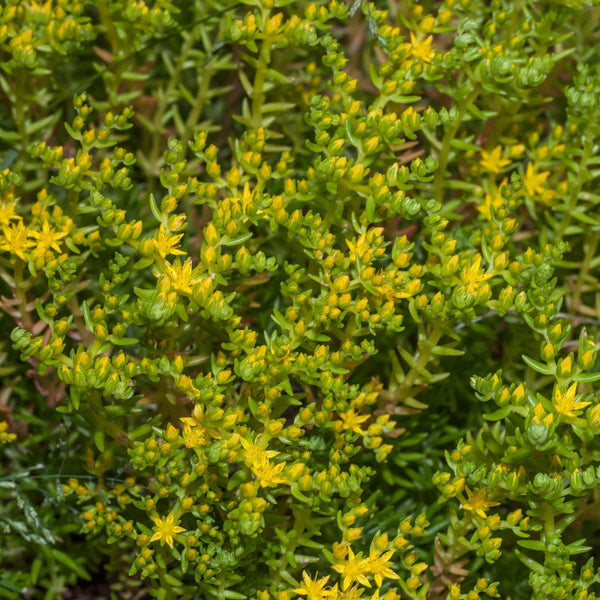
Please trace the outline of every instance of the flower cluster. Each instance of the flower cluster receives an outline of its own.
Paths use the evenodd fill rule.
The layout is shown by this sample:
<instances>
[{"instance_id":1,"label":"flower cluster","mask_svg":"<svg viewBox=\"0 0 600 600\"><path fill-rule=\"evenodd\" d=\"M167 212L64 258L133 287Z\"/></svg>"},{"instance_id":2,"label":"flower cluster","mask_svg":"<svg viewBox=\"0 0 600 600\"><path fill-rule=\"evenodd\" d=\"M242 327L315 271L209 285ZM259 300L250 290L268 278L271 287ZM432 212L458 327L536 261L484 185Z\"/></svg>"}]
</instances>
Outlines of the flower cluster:
<instances>
[{"instance_id":1,"label":"flower cluster","mask_svg":"<svg viewBox=\"0 0 600 600\"><path fill-rule=\"evenodd\" d=\"M0 47L5 54L0 81L6 101L0 135L0 319L11 338L0 354L1 505L3 573L0 588L9 599L45 588L47 599L72 596L65 588L97 576L101 554L112 593L130 598L140 586L160 600L207 598L242 600L358 600L527 598L594 598L598 569L577 557L590 550L577 531L581 524L598 520L600 405L597 401L597 235L598 59L592 24L599 14L584 1L527 3L475 0L407 1L382 8L378 2L251 0L236 4L157 1L10 2L0 9ZM507 565L523 580L515 584L503 576Z\"/></svg>"}]
</instances>

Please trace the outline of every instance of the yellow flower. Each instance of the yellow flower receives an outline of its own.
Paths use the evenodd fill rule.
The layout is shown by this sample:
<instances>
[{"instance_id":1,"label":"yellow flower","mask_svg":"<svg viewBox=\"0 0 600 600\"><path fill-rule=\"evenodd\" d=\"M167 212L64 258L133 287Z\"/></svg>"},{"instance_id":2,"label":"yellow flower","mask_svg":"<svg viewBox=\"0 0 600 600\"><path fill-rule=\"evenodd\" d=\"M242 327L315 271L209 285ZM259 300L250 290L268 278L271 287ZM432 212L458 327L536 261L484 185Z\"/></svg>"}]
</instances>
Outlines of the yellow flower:
<instances>
[{"instance_id":1,"label":"yellow flower","mask_svg":"<svg viewBox=\"0 0 600 600\"><path fill-rule=\"evenodd\" d=\"M166 263L167 272L171 285L172 289L185 294L192 294L192 286L196 284L199 280L194 274L192 268L192 263L190 257L182 264L178 258L173 264Z\"/></svg>"},{"instance_id":2,"label":"yellow flower","mask_svg":"<svg viewBox=\"0 0 600 600\"><path fill-rule=\"evenodd\" d=\"M531 161L527 166L526 172L523 181L524 188L529 196L542 195L545 190L544 183L551 172L547 171L535 174Z\"/></svg>"},{"instance_id":3,"label":"yellow flower","mask_svg":"<svg viewBox=\"0 0 600 600\"><path fill-rule=\"evenodd\" d=\"M510 146L509 145L508 154L511 158L517 158L521 157L524 152L525 152L526 148L524 144L514 144Z\"/></svg>"},{"instance_id":4,"label":"yellow flower","mask_svg":"<svg viewBox=\"0 0 600 600\"><path fill-rule=\"evenodd\" d=\"M469 265L463 268L460 274L460 278L463 284L466 294L475 295L481 289L481 285L490 278L492 277L492 274L484 272L481 266L481 255L477 255Z\"/></svg>"},{"instance_id":5,"label":"yellow flower","mask_svg":"<svg viewBox=\"0 0 600 600\"><path fill-rule=\"evenodd\" d=\"M433 39L431 35L423 40L418 40L411 31L410 37L411 41L410 46L410 50L413 57L423 62L430 63L435 54L432 44Z\"/></svg>"},{"instance_id":6,"label":"yellow flower","mask_svg":"<svg viewBox=\"0 0 600 600\"><path fill-rule=\"evenodd\" d=\"M154 240L154 245L162 258L166 258L167 255L171 254L180 255L185 254L182 250L177 249L179 242L183 236L183 234L179 234L175 235L169 232L167 232L163 224L161 223L157 236Z\"/></svg>"},{"instance_id":7,"label":"yellow flower","mask_svg":"<svg viewBox=\"0 0 600 600\"><path fill-rule=\"evenodd\" d=\"M397 291L389 282L385 282L381 285L375 286L375 290L380 294L380 296L386 300L396 300L400 299L409 298L412 294L405 291Z\"/></svg>"},{"instance_id":8,"label":"yellow flower","mask_svg":"<svg viewBox=\"0 0 600 600\"><path fill-rule=\"evenodd\" d=\"M331 598L337 600L362 600L363 597L362 594L363 589L357 586L347 589L340 593L337 588L337 583L335 587L331 590Z\"/></svg>"},{"instance_id":9,"label":"yellow flower","mask_svg":"<svg viewBox=\"0 0 600 600\"><path fill-rule=\"evenodd\" d=\"M155 524L154 528L155 534L150 538L150 542L156 541L160 541L162 546L165 542L170 548L173 548L173 536L186 530L184 528L179 526L175 520L175 516L171 513L165 518L163 518L156 516L152 518Z\"/></svg>"},{"instance_id":10,"label":"yellow flower","mask_svg":"<svg viewBox=\"0 0 600 600\"><path fill-rule=\"evenodd\" d=\"M504 200L500 192L501 187L496 190L494 194L486 193L485 198L483 204L477 205L477 210L488 220L492 218L492 209L496 211L501 208L504 204Z\"/></svg>"},{"instance_id":11,"label":"yellow flower","mask_svg":"<svg viewBox=\"0 0 600 600\"><path fill-rule=\"evenodd\" d=\"M493 173L499 173L502 168L510 164L510 160L504 159L501 158L502 148L499 144L490 153L485 150L481 150L482 158L480 162L481 167Z\"/></svg>"},{"instance_id":12,"label":"yellow flower","mask_svg":"<svg viewBox=\"0 0 600 600\"><path fill-rule=\"evenodd\" d=\"M244 451L247 464L254 464L260 462L264 456L268 459L273 457L279 454L279 452L271 450L266 450L268 443L268 439L262 439L262 435L257 435L254 444L243 438L240 438L240 443Z\"/></svg>"},{"instance_id":13,"label":"yellow flower","mask_svg":"<svg viewBox=\"0 0 600 600\"><path fill-rule=\"evenodd\" d=\"M198 426L188 423L195 420L188 418L182 418L182 421L186 422L182 434L183 439L187 448L198 448L206 445L209 441L204 434L206 430L204 427Z\"/></svg>"},{"instance_id":14,"label":"yellow flower","mask_svg":"<svg viewBox=\"0 0 600 600\"><path fill-rule=\"evenodd\" d=\"M346 240L346 243L350 251L350 259L353 260L360 259L365 263L370 262L372 254L370 250L371 246L367 239L366 235L363 233L354 241Z\"/></svg>"},{"instance_id":15,"label":"yellow flower","mask_svg":"<svg viewBox=\"0 0 600 600\"><path fill-rule=\"evenodd\" d=\"M348 411L340 414L340 418L343 424L343 429L350 430L362 436L364 433L360 426L363 423L369 419L369 415L360 415L355 413L353 408Z\"/></svg>"},{"instance_id":16,"label":"yellow flower","mask_svg":"<svg viewBox=\"0 0 600 600\"><path fill-rule=\"evenodd\" d=\"M0 444L6 443L14 441L17 437L15 433L8 432L8 423L5 421L0 421Z\"/></svg>"},{"instance_id":17,"label":"yellow flower","mask_svg":"<svg viewBox=\"0 0 600 600\"><path fill-rule=\"evenodd\" d=\"M569 418L572 418L576 416L574 412L581 410L591 404L591 402L580 402L576 401L576 395L577 383L573 383L569 389L564 392L560 390L557 385L554 389L554 403L556 412Z\"/></svg>"},{"instance_id":18,"label":"yellow flower","mask_svg":"<svg viewBox=\"0 0 600 600\"><path fill-rule=\"evenodd\" d=\"M351 547L348 547L348 555L346 560L340 564L333 565L333 569L342 575L342 589L346 590L354 583L359 583L370 588L370 584L366 576L370 571L369 560L366 558L361 558L361 553L355 555Z\"/></svg>"},{"instance_id":19,"label":"yellow flower","mask_svg":"<svg viewBox=\"0 0 600 600\"><path fill-rule=\"evenodd\" d=\"M196 404L193 411L193 417L183 417L179 419L184 425L183 436L184 442L188 448L193 448L203 446L209 442L209 437L216 439L221 439L221 435L217 429L207 427L201 423L206 419L204 406L200 404Z\"/></svg>"},{"instance_id":20,"label":"yellow flower","mask_svg":"<svg viewBox=\"0 0 600 600\"><path fill-rule=\"evenodd\" d=\"M274 465L270 463L268 458L265 453L258 462L251 466L251 470L257 478L261 487L267 487L281 483L286 483L285 479L279 476L282 470L285 468L286 462L282 462L278 464Z\"/></svg>"},{"instance_id":21,"label":"yellow flower","mask_svg":"<svg viewBox=\"0 0 600 600\"><path fill-rule=\"evenodd\" d=\"M46 250L51 248L57 252L62 251L58 243L58 242L67 235L67 233L51 229L49 222L44 220L41 231L32 231L30 234L38 240L36 250L39 252L43 252Z\"/></svg>"},{"instance_id":22,"label":"yellow flower","mask_svg":"<svg viewBox=\"0 0 600 600\"><path fill-rule=\"evenodd\" d=\"M25 251L35 245L34 243L29 237L32 233L29 229L25 227L21 221L18 221L8 227L4 227L2 230L2 236L0 236L0 250L5 250L17 256L23 260L26 258Z\"/></svg>"},{"instance_id":23,"label":"yellow flower","mask_svg":"<svg viewBox=\"0 0 600 600\"><path fill-rule=\"evenodd\" d=\"M461 506L466 510L474 512L483 519L488 518L485 511L489 508L499 504L496 502L488 501L485 488L482 488L475 493L474 493L466 486L466 490L468 501Z\"/></svg>"},{"instance_id":24,"label":"yellow flower","mask_svg":"<svg viewBox=\"0 0 600 600\"><path fill-rule=\"evenodd\" d=\"M21 218L16 212L17 202L14 200L8 202L4 201L0 202L0 225L7 226L9 225L11 220L21 220Z\"/></svg>"},{"instance_id":25,"label":"yellow flower","mask_svg":"<svg viewBox=\"0 0 600 600\"><path fill-rule=\"evenodd\" d=\"M393 549L386 552L380 555L374 547L371 551L368 559L369 563L369 570L374 576L375 581L378 587L381 587L384 578L389 579L398 579L399 577L390 567L391 563L390 559L394 552Z\"/></svg>"},{"instance_id":26,"label":"yellow flower","mask_svg":"<svg viewBox=\"0 0 600 600\"><path fill-rule=\"evenodd\" d=\"M293 590L296 594L305 595L307 596L307 600L323 600L329 596L329 591L325 590L324 588L329 579L329 575L319 579L317 574L314 580L303 570L303 583L302 587Z\"/></svg>"}]
</instances>

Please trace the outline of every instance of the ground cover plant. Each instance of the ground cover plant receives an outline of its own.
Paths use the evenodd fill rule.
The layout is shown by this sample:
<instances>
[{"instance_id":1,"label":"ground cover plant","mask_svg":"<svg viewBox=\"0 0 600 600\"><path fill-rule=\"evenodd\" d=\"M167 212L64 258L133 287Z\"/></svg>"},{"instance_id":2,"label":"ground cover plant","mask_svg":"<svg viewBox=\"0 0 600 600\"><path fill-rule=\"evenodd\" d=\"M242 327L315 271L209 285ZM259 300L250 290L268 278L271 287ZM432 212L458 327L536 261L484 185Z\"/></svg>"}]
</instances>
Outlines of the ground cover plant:
<instances>
[{"instance_id":1,"label":"ground cover plant","mask_svg":"<svg viewBox=\"0 0 600 600\"><path fill-rule=\"evenodd\" d=\"M263 0L52 1L4 0L0 9L0 319L5 336L0 342L0 598L209 600L592 599L599 595L600 572L594 558L600 546L599 258L600 10L593 0L467 0L370 2Z\"/></svg>"}]
</instances>

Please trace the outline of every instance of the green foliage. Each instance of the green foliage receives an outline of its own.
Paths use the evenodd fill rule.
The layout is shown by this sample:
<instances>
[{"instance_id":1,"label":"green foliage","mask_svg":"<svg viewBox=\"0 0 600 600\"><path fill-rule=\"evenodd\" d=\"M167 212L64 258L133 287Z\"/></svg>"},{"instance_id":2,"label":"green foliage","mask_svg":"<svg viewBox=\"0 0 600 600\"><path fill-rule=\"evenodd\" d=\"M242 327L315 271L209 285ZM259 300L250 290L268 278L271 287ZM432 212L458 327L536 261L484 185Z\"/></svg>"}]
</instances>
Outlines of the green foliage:
<instances>
[{"instance_id":1,"label":"green foliage","mask_svg":"<svg viewBox=\"0 0 600 600\"><path fill-rule=\"evenodd\" d=\"M141 589L157 599L282 600L596 598L600 576L592 555L600 542L598 514L600 407L596 397L598 339L597 212L599 73L596 2L453 0L393 3L291 2L286 0L89 2L10 0L0 10L0 82L5 100L0 107L0 321L10 336L0 352L0 500L0 597L57 599L101 593L133 599Z\"/></svg>"}]
</instances>

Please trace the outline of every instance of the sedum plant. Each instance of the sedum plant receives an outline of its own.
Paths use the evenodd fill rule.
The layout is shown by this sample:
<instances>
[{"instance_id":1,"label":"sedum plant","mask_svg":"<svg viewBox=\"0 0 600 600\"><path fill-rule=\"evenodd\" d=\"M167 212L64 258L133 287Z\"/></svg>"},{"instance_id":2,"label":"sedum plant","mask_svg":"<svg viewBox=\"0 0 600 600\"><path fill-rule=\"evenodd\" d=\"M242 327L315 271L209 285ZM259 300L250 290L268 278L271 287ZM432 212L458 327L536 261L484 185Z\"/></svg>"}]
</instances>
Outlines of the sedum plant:
<instances>
[{"instance_id":1,"label":"sedum plant","mask_svg":"<svg viewBox=\"0 0 600 600\"><path fill-rule=\"evenodd\" d=\"M597 9L589 2L502 3L473 0L390 4L266 0L242 2L27 2L2 6L0 83L4 92L0 184L1 320L11 337L1 353L2 563L0 597L65 598L99 592L117 597L289 600L436 598L593 598L598 576L578 527L597 520L595 436L599 425L593 393L597 349L594 200L595 126L584 127L595 113ZM507 564L520 578L505 581ZM498 403L494 411L477 401Z\"/></svg>"}]
</instances>

